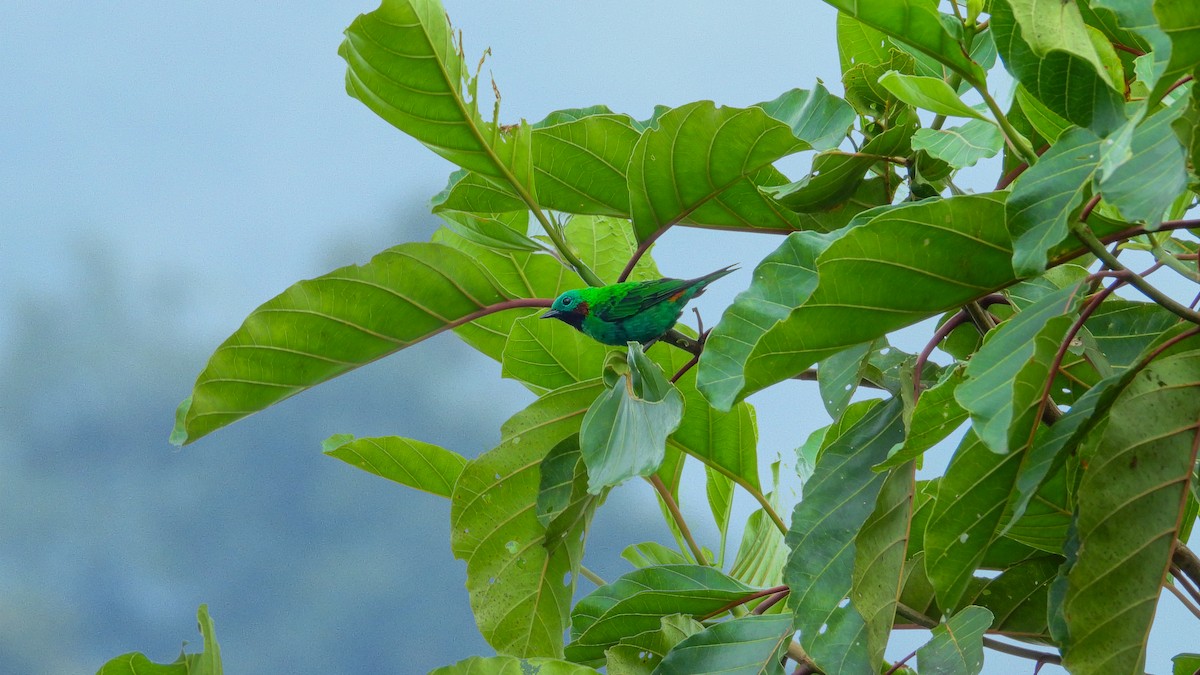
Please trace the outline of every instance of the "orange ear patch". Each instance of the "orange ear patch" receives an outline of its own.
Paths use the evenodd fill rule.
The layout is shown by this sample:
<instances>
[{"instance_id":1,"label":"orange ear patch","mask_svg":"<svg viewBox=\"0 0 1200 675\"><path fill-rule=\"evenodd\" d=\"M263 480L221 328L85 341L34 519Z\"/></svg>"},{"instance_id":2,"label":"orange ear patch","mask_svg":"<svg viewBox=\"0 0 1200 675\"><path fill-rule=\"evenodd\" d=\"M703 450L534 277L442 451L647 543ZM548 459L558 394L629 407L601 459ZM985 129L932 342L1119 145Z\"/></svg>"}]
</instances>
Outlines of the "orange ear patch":
<instances>
[{"instance_id":1,"label":"orange ear patch","mask_svg":"<svg viewBox=\"0 0 1200 675\"><path fill-rule=\"evenodd\" d=\"M576 307L575 312L584 316L588 316L590 313L590 308L587 302L581 300Z\"/></svg>"}]
</instances>

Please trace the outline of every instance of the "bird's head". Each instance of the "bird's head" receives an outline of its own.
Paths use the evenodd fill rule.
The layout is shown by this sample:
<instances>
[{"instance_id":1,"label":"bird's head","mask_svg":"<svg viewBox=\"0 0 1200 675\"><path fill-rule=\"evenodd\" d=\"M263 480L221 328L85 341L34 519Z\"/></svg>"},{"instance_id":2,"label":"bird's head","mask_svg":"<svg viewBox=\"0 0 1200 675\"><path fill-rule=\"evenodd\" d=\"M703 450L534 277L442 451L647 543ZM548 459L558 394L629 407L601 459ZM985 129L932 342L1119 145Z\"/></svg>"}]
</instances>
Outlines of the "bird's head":
<instances>
[{"instance_id":1,"label":"bird's head","mask_svg":"<svg viewBox=\"0 0 1200 675\"><path fill-rule=\"evenodd\" d=\"M580 289L565 291L554 300L550 310L543 314L541 318L556 318L578 329L589 312L589 306Z\"/></svg>"}]
</instances>

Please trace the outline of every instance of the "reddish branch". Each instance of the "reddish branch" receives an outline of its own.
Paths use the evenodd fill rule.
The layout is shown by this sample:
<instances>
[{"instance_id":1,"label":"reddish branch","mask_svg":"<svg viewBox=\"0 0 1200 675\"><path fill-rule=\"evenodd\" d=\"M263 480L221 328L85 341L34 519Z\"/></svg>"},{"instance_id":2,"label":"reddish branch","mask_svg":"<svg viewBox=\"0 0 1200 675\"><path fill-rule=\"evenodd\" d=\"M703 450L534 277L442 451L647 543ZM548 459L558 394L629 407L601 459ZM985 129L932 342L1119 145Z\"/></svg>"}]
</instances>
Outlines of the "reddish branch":
<instances>
[{"instance_id":1,"label":"reddish branch","mask_svg":"<svg viewBox=\"0 0 1200 675\"><path fill-rule=\"evenodd\" d=\"M782 585L763 590L757 591L737 599L715 610L697 618L701 621L707 620L720 615L733 608L747 603L759 598L776 595L781 593L786 594L789 590L786 585Z\"/></svg>"}]
</instances>

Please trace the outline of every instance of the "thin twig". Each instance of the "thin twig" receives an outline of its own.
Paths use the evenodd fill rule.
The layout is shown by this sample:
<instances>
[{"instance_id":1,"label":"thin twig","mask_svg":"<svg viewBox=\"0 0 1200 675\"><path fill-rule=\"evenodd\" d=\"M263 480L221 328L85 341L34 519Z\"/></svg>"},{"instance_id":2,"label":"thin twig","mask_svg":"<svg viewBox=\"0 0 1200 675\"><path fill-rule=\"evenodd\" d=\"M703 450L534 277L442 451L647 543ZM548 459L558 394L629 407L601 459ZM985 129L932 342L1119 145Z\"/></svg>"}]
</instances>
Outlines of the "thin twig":
<instances>
[{"instance_id":1,"label":"thin twig","mask_svg":"<svg viewBox=\"0 0 1200 675\"><path fill-rule=\"evenodd\" d=\"M884 675L893 675L911 659L917 654L916 649L891 666L888 671L885 672Z\"/></svg>"},{"instance_id":2,"label":"thin twig","mask_svg":"<svg viewBox=\"0 0 1200 675\"><path fill-rule=\"evenodd\" d=\"M982 640L985 647L998 651L1040 662L1061 664L1061 655L1026 648L1010 644L984 636ZM933 628L937 626L938 622L927 616L901 603L896 604L896 614L925 628Z\"/></svg>"},{"instance_id":3,"label":"thin twig","mask_svg":"<svg viewBox=\"0 0 1200 675\"><path fill-rule=\"evenodd\" d=\"M1198 619L1200 619L1200 610L1191 600L1172 584L1164 584L1165 588L1177 597L1183 606L1189 611Z\"/></svg>"},{"instance_id":4,"label":"thin twig","mask_svg":"<svg viewBox=\"0 0 1200 675\"><path fill-rule=\"evenodd\" d=\"M704 566L709 565L702 550L694 539L679 508L670 491L658 475L654 474L647 479L655 489L667 507L689 547L697 563Z\"/></svg>"},{"instance_id":5,"label":"thin twig","mask_svg":"<svg viewBox=\"0 0 1200 675\"><path fill-rule=\"evenodd\" d=\"M788 586L782 585L762 590L753 592L724 605L719 608L704 615L697 617L697 621L704 621L720 615L734 608L760 598L777 594L782 592L784 593L788 592Z\"/></svg>"},{"instance_id":6,"label":"thin twig","mask_svg":"<svg viewBox=\"0 0 1200 675\"><path fill-rule=\"evenodd\" d=\"M1175 578L1178 585L1182 586L1185 591L1190 595L1195 602L1200 603L1200 590L1176 565L1172 564L1170 569L1172 574Z\"/></svg>"},{"instance_id":7,"label":"thin twig","mask_svg":"<svg viewBox=\"0 0 1200 675\"><path fill-rule=\"evenodd\" d=\"M625 282L643 256L660 236L666 232L672 226L669 224L659 228L645 240L641 242L630 258L626 265L617 279L617 283Z\"/></svg>"},{"instance_id":8,"label":"thin twig","mask_svg":"<svg viewBox=\"0 0 1200 675\"><path fill-rule=\"evenodd\" d=\"M960 310L937 329L917 358L914 368L914 402L918 400L922 391L921 374L928 359L935 347L942 341L956 328L970 320L969 314L964 310Z\"/></svg>"},{"instance_id":9,"label":"thin twig","mask_svg":"<svg viewBox=\"0 0 1200 675\"><path fill-rule=\"evenodd\" d=\"M786 588L774 594L773 594L754 608L751 613L754 615L760 615L764 613L773 606L787 597L791 590Z\"/></svg>"},{"instance_id":10,"label":"thin twig","mask_svg":"<svg viewBox=\"0 0 1200 675\"><path fill-rule=\"evenodd\" d=\"M1200 558L1181 541L1176 539L1172 561L1179 570L1190 579L1193 585L1200 587ZM1182 333L1175 338L1182 338L1190 333L1194 335L1200 332L1199 328L1186 333ZM1163 344L1173 344L1177 340Z\"/></svg>"},{"instance_id":11,"label":"thin twig","mask_svg":"<svg viewBox=\"0 0 1200 675\"><path fill-rule=\"evenodd\" d=\"M1112 45L1115 49L1137 56L1144 56L1145 52L1137 48L1114 42Z\"/></svg>"},{"instance_id":12,"label":"thin twig","mask_svg":"<svg viewBox=\"0 0 1200 675\"><path fill-rule=\"evenodd\" d=\"M594 572L585 566L580 565L580 573L591 582L598 586L604 586L608 584L604 579Z\"/></svg>"},{"instance_id":13,"label":"thin twig","mask_svg":"<svg viewBox=\"0 0 1200 675\"><path fill-rule=\"evenodd\" d=\"M1050 394L1055 377L1062 366L1063 360L1071 344L1090 316L1097 310L1104 300L1126 282L1119 279L1094 295L1082 309L1064 336L1051 363L1039 402L1038 418L1043 418L1052 411L1053 420L1047 423L1052 424L1062 417L1062 413L1052 402ZM1027 445L1033 443L1033 436L1037 430L1036 424L1031 430Z\"/></svg>"},{"instance_id":14,"label":"thin twig","mask_svg":"<svg viewBox=\"0 0 1200 675\"><path fill-rule=\"evenodd\" d=\"M1078 239L1098 258L1105 262L1113 271L1128 271L1128 282L1149 298L1167 310L1192 323L1200 325L1200 314L1177 302L1148 282L1141 276L1129 270L1120 263L1115 257L1111 256L1101 241L1095 235L1087 224L1082 222L1076 222L1071 226Z\"/></svg>"}]
</instances>

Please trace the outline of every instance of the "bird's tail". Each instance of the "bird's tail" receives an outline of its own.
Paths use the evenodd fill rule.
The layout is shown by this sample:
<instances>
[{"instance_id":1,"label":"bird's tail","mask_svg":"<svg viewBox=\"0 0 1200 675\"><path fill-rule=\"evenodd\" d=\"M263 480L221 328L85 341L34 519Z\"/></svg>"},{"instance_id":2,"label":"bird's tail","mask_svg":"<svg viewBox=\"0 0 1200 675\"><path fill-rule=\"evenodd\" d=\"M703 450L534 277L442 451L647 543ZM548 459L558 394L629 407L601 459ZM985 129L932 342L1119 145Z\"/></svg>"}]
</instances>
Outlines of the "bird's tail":
<instances>
[{"instance_id":1,"label":"bird's tail","mask_svg":"<svg viewBox=\"0 0 1200 675\"><path fill-rule=\"evenodd\" d=\"M736 263L721 269L694 279L690 280L690 284L697 286L698 290L693 297L698 296L704 292L705 287L718 279L731 273L739 269L738 264Z\"/></svg>"}]
</instances>

